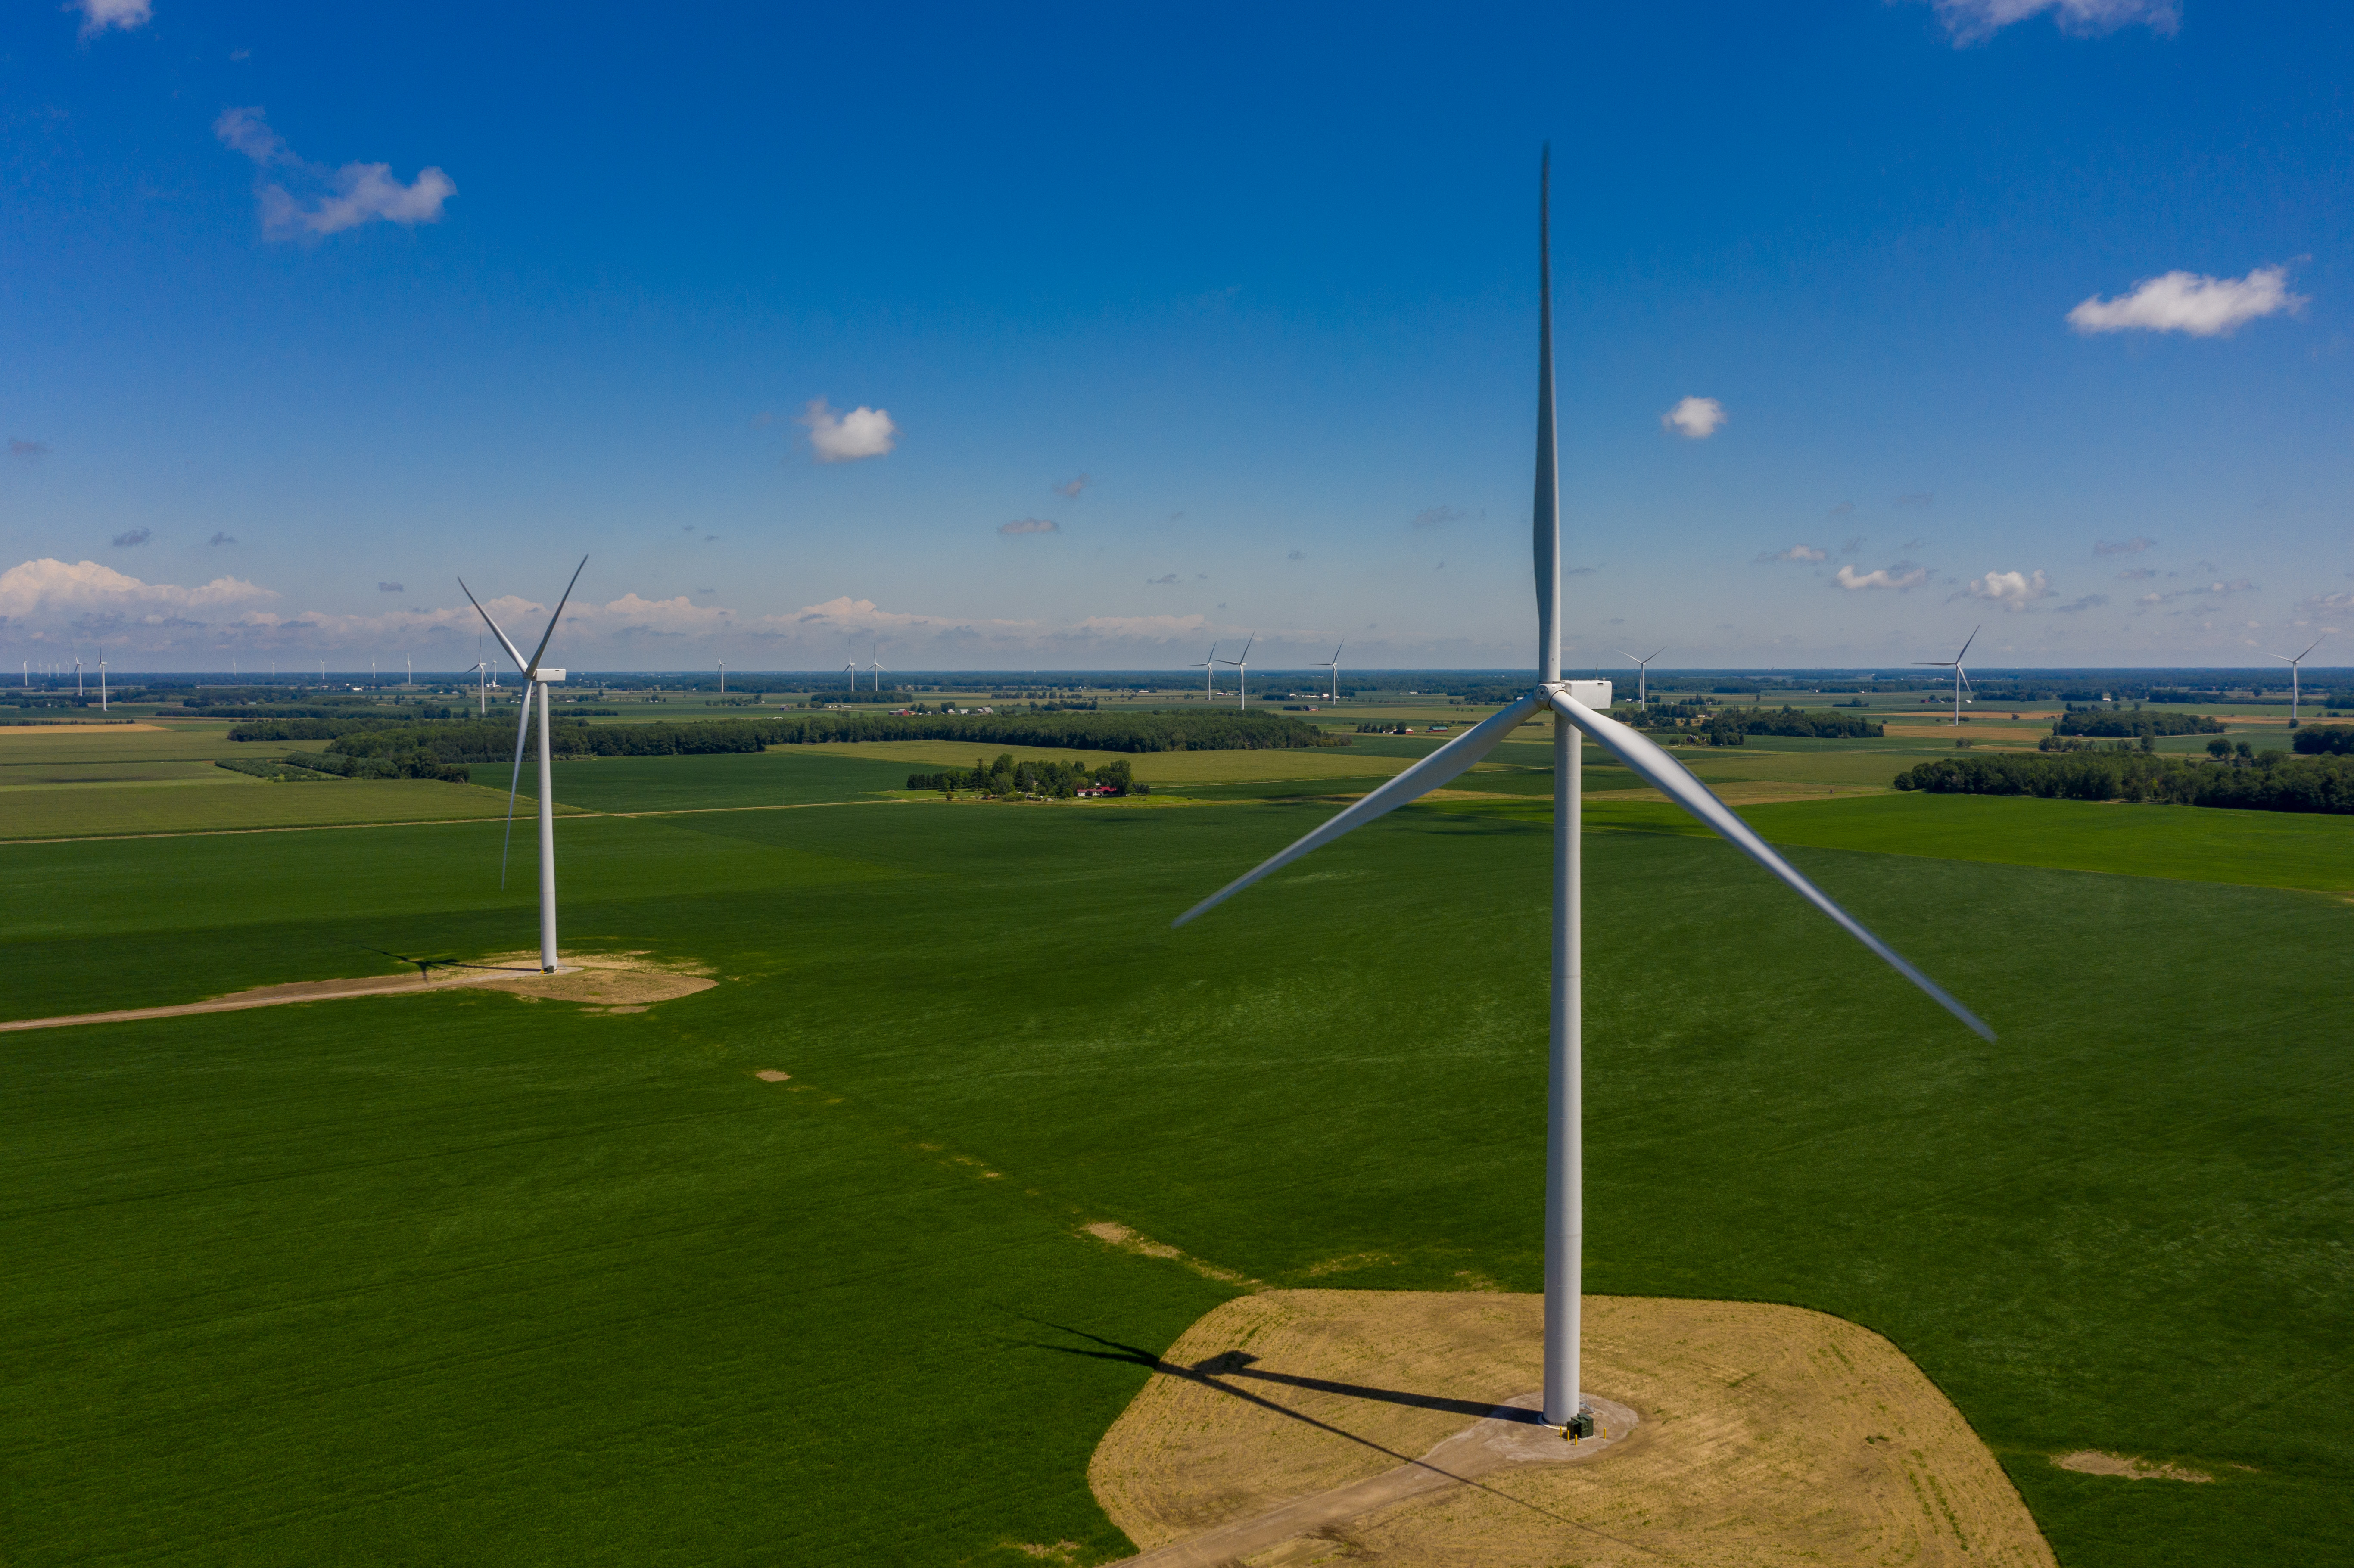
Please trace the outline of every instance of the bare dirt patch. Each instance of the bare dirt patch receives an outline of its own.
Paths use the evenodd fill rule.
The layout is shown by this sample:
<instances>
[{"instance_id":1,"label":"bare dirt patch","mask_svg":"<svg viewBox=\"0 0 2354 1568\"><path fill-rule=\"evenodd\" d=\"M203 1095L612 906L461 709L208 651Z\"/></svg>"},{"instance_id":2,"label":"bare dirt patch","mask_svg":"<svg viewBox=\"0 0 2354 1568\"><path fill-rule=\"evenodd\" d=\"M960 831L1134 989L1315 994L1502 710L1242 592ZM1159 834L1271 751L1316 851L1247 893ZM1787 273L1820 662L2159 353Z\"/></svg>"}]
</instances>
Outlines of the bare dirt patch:
<instances>
[{"instance_id":1,"label":"bare dirt patch","mask_svg":"<svg viewBox=\"0 0 2354 1568\"><path fill-rule=\"evenodd\" d=\"M708 965L658 959L642 951L609 954L562 954L562 968L556 975L530 972L480 982L483 987L522 996L590 1004L590 1011L609 1012L640 1012L649 1006L711 989L716 984ZM537 952L523 952L482 960L486 966L524 968L537 965Z\"/></svg>"},{"instance_id":2,"label":"bare dirt patch","mask_svg":"<svg viewBox=\"0 0 2354 1568\"><path fill-rule=\"evenodd\" d=\"M2098 1451L2083 1450L2052 1457L2054 1467L2082 1473L2133 1479L2154 1478L2193 1483L2212 1483L2214 1476L2192 1468Z\"/></svg>"},{"instance_id":3,"label":"bare dirt patch","mask_svg":"<svg viewBox=\"0 0 2354 1568\"><path fill-rule=\"evenodd\" d=\"M757 1078L766 1082L779 1083L790 1081L791 1076L790 1073L774 1069L762 1069L755 1072L753 1075Z\"/></svg>"},{"instance_id":4,"label":"bare dirt patch","mask_svg":"<svg viewBox=\"0 0 2354 1568\"><path fill-rule=\"evenodd\" d=\"M1593 1464L1518 1467L1391 1503L1264 1550L1250 1562L1518 1564L1681 1563L2009 1563L2048 1568L2055 1560L1999 1465L1931 1382L1888 1341L1850 1323L1803 1309L1766 1304L1587 1298L1585 1376L1592 1393L1638 1412L1641 1423ZM1088 1476L1098 1500L1132 1540L1150 1552L1397 1468L1540 1381L1542 1298L1507 1294L1288 1290L1262 1292L1223 1304L1189 1329L1097 1449Z\"/></svg>"}]
</instances>

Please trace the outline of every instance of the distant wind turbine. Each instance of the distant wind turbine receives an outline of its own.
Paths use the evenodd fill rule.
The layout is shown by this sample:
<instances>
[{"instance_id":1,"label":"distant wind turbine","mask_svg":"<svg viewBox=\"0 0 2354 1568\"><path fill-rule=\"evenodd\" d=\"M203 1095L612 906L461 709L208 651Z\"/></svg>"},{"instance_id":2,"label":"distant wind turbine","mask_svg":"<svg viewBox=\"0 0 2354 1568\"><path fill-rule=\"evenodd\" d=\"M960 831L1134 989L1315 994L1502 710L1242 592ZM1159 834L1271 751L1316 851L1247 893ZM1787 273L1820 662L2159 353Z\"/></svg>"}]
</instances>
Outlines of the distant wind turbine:
<instances>
[{"instance_id":1,"label":"distant wind turbine","mask_svg":"<svg viewBox=\"0 0 2354 1568\"><path fill-rule=\"evenodd\" d=\"M843 669L847 674L851 692L854 694L856 681L859 666L855 659L854 641L848 645L849 658Z\"/></svg>"},{"instance_id":2,"label":"distant wind turbine","mask_svg":"<svg viewBox=\"0 0 2354 1568\"><path fill-rule=\"evenodd\" d=\"M1236 667L1238 675L1238 708L1246 709L1247 704L1246 690L1247 655L1255 641L1255 632L1247 641L1239 659L1218 661Z\"/></svg>"},{"instance_id":3,"label":"distant wind turbine","mask_svg":"<svg viewBox=\"0 0 2354 1568\"><path fill-rule=\"evenodd\" d=\"M869 667L874 674L874 689L878 694L880 690L880 674L885 672L885 668L879 663L879 639L874 642L872 659Z\"/></svg>"},{"instance_id":4,"label":"distant wind turbine","mask_svg":"<svg viewBox=\"0 0 2354 1568\"><path fill-rule=\"evenodd\" d=\"M107 676L107 662L102 658L100 663L101 694L101 713L108 712Z\"/></svg>"},{"instance_id":5,"label":"distant wind turbine","mask_svg":"<svg viewBox=\"0 0 2354 1568\"><path fill-rule=\"evenodd\" d=\"M1973 641L1979 627L1974 629L1954 661L1943 662L1913 662L1915 667L1952 668L1955 675L1954 698L1954 724L1957 726L1961 720L1961 709L1964 688L1968 685L1962 661Z\"/></svg>"},{"instance_id":6,"label":"distant wind turbine","mask_svg":"<svg viewBox=\"0 0 2354 1568\"><path fill-rule=\"evenodd\" d=\"M1628 658L1638 666L1638 706L1648 708L1647 681L1648 664L1657 659L1665 651L1663 647L1649 656L1639 658L1621 650L1621 656Z\"/></svg>"},{"instance_id":7,"label":"distant wind turbine","mask_svg":"<svg viewBox=\"0 0 2354 1568\"><path fill-rule=\"evenodd\" d=\"M719 694L724 697L726 691L725 682L726 662L722 658L718 662L718 684Z\"/></svg>"},{"instance_id":8,"label":"distant wind turbine","mask_svg":"<svg viewBox=\"0 0 2354 1568\"><path fill-rule=\"evenodd\" d=\"M1205 701L1213 700L1214 695L1214 667L1217 662L1215 651L1218 644L1214 641L1206 659L1191 667L1200 667L1205 670Z\"/></svg>"},{"instance_id":9,"label":"distant wind turbine","mask_svg":"<svg viewBox=\"0 0 2354 1568\"><path fill-rule=\"evenodd\" d=\"M2292 675L2292 727L2298 724L2298 705L2300 695L2299 675L2301 663L2328 633L2325 633L2298 655L2293 657L2274 654L2270 656L2290 664Z\"/></svg>"},{"instance_id":10,"label":"distant wind turbine","mask_svg":"<svg viewBox=\"0 0 2354 1568\"><path fill-rule=\"evenodd\" d=\"M1337 671L1340 653L1346 645L1344 641L1336 646L1334 655L1320 666L1328 668L1330 678L1330 685L1328 700L1337 702Z\"/></svg>"},{"instance_id":11,"label":"distant wind turbine","mask_svg":"<svg viewBox=\"0 0 2354 1568\"><path fill-rule=\"evenodd\" d=\"M1546 200L1541 175L1539 390L1533 546L1539 630L1537 683L1534 688L1177 918L1180 927L1265 876L1371 820L1450 781L1479 760L1540 709L1550 708L1562 720L1554 725L1553 907L1546 1172L1543 1422L1581 1436L1592 1434L1592 1416L1581 1400L1579 1355L1582 1269L1582 938L1581 751L1586 736L1764 866L1973 1030L1991 1040L1987 1026L1809 883L1668 753L1635 730L1596 710L1607 705L1608 682L1561 680L1560 539Z\"/></svg>"},{"instance_id":12,"label":"distant wind turbine","mask_svg":"<svg viewBox=\"0 0 2354 1568\"><path fill-rule=\"evenodd\" d=\"M549 684L565 680L564 669L543 669L539 663L588 558L585 554L533 654L527 661L460 578L461 588L523 675L525 686L515 745L505 843L502 858L502 886L504 883L507 849L511 847L513 817L525 739L536 694L539 715L538 780L541 970L551 974L557 969L557 926L553 823L553 799Z\"/></svg>"},{"instance_id":13,"label":"distant wind turbine","mask_svg":"<svg viewBox=\"0 0 2354 1568\"><path fill-rule=\"evenodd\" d=\"M487 674L490 666L479 658L470 673L476 673L478 676L478 717L487 719Z\"/></svg>"}]
</instances>

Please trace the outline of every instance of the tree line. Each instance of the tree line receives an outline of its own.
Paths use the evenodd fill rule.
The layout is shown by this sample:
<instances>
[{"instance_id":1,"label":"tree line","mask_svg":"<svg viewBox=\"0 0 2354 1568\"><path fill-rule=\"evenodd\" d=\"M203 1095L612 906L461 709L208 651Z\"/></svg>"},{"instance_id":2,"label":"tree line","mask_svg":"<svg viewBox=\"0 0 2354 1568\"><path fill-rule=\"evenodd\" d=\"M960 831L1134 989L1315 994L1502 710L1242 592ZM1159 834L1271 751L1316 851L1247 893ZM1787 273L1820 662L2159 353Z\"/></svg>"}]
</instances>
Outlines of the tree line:
<instances>
[{"instance_id":1,"label":"tree line","mask_svg":"<svg viewBox=\"0 0 2354 1568\"><path fill-rule=\"evenodd\" d=\"M1893 781L1899 790L2171 803L2223 808L2354 814L2354 758L2333 755L2295 758L2275 750L2203 762L2137 751L2073 752L2060 755L2002 754L1936 759L1901 772Z\"/></svg>"},{"instance_id":2,"label":"tree line","mask_svg":"<svg viewBox=\"0 0 2354 1568\"><path fill-rule=\"evenodd\" d=\"M1058 799L1071 799L1082 789L1107 784L1117 796L1149 793L1149 787L1134 782L1131 764L1124 758L1091 768L1084 763L1054 760L1016 762L1010 754L1002 753L990 764L976 760L973 769L911 774L906 787L910 789L937 789L945 793L973 792L1000 797L1039 796Z\"/></svg>"},{"instance_id":3,"label":"tree line","mask_svg":"<svg viewBox=\"0 0 2354 1568\"><path fill-rule=\"evenodd\" d=\"M2063 713L2053 724L2053 736L2131 738L2224 732L2225 725L2206 715L2168 712L2074 710Z\"/></svg>"}]
</instances>

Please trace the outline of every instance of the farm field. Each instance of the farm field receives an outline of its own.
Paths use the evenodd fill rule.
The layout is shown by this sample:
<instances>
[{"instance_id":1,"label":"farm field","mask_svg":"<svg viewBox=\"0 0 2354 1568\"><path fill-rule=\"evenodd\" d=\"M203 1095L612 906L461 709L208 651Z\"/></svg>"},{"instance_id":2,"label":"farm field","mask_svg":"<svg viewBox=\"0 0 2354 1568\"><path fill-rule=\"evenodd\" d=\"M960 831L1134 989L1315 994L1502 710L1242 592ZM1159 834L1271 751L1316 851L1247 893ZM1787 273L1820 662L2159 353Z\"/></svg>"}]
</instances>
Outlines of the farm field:
<instances>
[{"instance_id":1,"label":"farm field","mask_svg":"<svg viewBox=\"0 0 2354 1568\"><path fill-rule=\"evenodd\" d=\"M874 800L905 786L907 769L897 763L819 753L817 748L794 747L761 752L648 758L557 758L554 763L555 791L558 803L589 810L620 812L723 810ZM469 770L475 786L494 789L503 799L512 775L512 763L473 764ZM527 758L523 781L526 792L536 789L535 761Z\"/></svg>"},{"instance_id":2,"label":"farm field","mask_svg":"<svg viewBox=\"0 0 2354 1568\"><path fill-rule=\"evenodd\" d=\"M203 773L192 777L105 783L26 785L0 789L0 840L218 832L504 818L507 809L506 791L432 780L377 779L270 783L205 764Z\"/></svg>"},{"instance_id":3,"label":"farm field","mask_svg":"<svg viewBox=\"0 0 2354 1568\"><path fill-rule=\"evenodd\" d=\"M1179 933L1166 918L1324 816L1322 806L1240 803L1177 811L908 805L575 820L561 827L567 944L710 964L717 988L631 1016L461 991L12 1036L0 1237L28 1270L0 1335L10 1561L316 1562L363 1538L383 1557L455 1562L1030 1562L1059 1542L1093 1562L1125 1549L1086 1491L1086 1459L1160 1349L1234 1287L1082 1234L1103 1219L1269 1285L1536 1289L1543 1038L1543 935L1547 838L1534 802L1467 800L1401 812ZM2158 838L2105 840L2113 863L2186 863L2167 834L2307 833L2297 849L2220 842L2206 863L2252 881L2323 852L2317 819L1947 796L1754 808L1770 837L1850 836L1800 863L2003 1032L1992 1046L1961 1032L1727 848L1678 832L1597 832L1589 840L1589 1284L1599 1292L1793 1301L1887 1333L1949 1393L2000 1458L2069 1564L2310 1563L2339 1552L2354 1421L2342 1396L2354 1100L2337 1033L2354 909L2294 891L1960 859L1987 841L2066 863L2103 821L2141 815ZM528 874L497 888L498 823L348 832L5 846L0 994L12 1016L186 1001L238 988L514 948L533 928ZM768 757L605 760L564 769L557 785L726 803ZM2204 1487L2129 1482L2055 1469L2052 1456L2089 1446L2179 1461L2219 1477ZM2294 981L2213 997L2233 958Z\"/></svg>"}]
</instances>

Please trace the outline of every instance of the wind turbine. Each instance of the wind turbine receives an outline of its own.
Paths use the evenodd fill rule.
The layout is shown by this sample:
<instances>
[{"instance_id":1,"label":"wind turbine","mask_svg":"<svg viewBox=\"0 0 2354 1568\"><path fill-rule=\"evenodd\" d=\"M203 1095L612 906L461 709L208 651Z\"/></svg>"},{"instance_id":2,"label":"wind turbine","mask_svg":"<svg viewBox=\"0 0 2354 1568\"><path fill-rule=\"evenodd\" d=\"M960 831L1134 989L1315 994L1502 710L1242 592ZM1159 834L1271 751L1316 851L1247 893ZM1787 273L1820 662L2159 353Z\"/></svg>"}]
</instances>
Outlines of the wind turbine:
<instances>
[{"instance_id":1,"label":"wind turbine","mask_svg":"<svg viewBox=\"0 0 2354 1568\"><path fill-rule=\"evenodd\" d=\"M2302 660L2312 652L2321 640L2326 640L2327 632L2322 638L2318 638L2303 652L2293 658L2282 655L2270 655L2274 658L2290 663L2292 674L2292 710L2291 724L2294 728L2298 723L2298 705L2300 694L2299 675Z\"/></svg>"},{"instance_id":2,"label":"wind turbine","mask_svg":"<svg viewBox=\"0 0 2354 1568\"><path fill-rule=\"evenodd\" d=\"M723 698L726 693L725 679L726 664L724 659L718 661L718 688L719 694Z\"/></svg>"},{"instance_id":3,"label":"wind turbine","mask_svg":"<svg viewBox=\"0 0 2354 1568\"><path fill-rule=\"evenodd\" d=\"M525 688L514 752L505 844L502 858L502 886L504 883L507 847L511 847L513 818L525 738L536 694L540 718L538 746L539 874L540 890L541 970L552 974L558 968L553 821L553 795L548 685L566 678L564 669L542 669L539 663L588 557L584 554L536 649L527 662L460 577L461 588L523 674Z\"/></svg>"},{"instance_id":4,"label":"wind turbine","mask_svg":"<svg viewBox=\"0 0 2354 1568\"><path fill-rule=\"evenodd\" d=\"M885 672L885 667L879 663L879 638L873 646L873 658L869 667L874 673L874 690L879 694L880 686L879 674Z\"/></svg>"},{"instance_id":5,"label":"wind turbine","mask_svg":"<svg viewBox=\"0 0 2354 1568\"><path fill-rule=\"evenodd\" d=\"M101 693L101 713L108 711L107 685L106 676L107 669L107 662L102 658L100 663Z\"/></svg>"},{"instance_id":6,"label":"wind turbine","mask_svg":"<svg viewBox=\"0 0 2354 1568\"><path fill-rule=\"evenodd\" d=\"M479 659L470 673L478 673L478 718L487 718L487 683L488 663Z\"/></svg>"},{"instance_id":7,"label":"wind turbine","mask_svg":"<svg viewBox=\"0 0 2354 1568\"><path fill-rule=\"evenodd\" d=\"M84 694L83 680L83 664L77 652L74 656L74 663L77 678L77 694L78 697Z\"/></svg>"},{"instance_id":8,"label":"wind turbine","mask_svg":"<svg viewBox=\"0 0 2354 1568\"><path fill-rule=\"evenodd\" d=\"M1581 1401L1579 1353L1582 1275L1582 874L1580 764L1583 739L1588 737L1783 881L1968 1026L1991 1041L1988 1027L1816 888L1669 754L1638 732L1596 710L1607 705L1608 683L1560 679L1560 542L1545 175L1541 174L1539 389L1533 542L1538 620L1538 681L1532 689L1172 922L1181 927L1261 878L1363 824L1446 784L1477 762L1541 708L1559 715L1554 729L1553 904L1546 1166L1544 1379L1542 1420L1576 1436L1592 1435L1592 1415Z\"/></svg>"},{"instance_id":9,"label":"wind turbine","mask_svg":"<svg viewBox=\"0 0 2354 1568\"><path fill-rule=\"evenodd\" d=\"M1913 662L1915 667L1951 668L1955 673L1954 705L1954 722L1956 727L1961 721L1962 691L1968 683L1962 664L1962 661L1980 627L1975 628L1954 661L1945 662Z\"/></svg>"},{"instance_id":10,"label":"wind turbine","mask_svg":"<svg viewBox=\"0 0 2354 1568\"><path fill-rule=\"evenodd\" d=\"M1648 664L1657 659L1665 651L1663 647L1649 656L1638 658L1621 650L1621 657L1626 657L1637 665L1638 672L1638 706L1648 707L1647 683Z\"/></svg>"},{"instance_id":11,"label":"wind turbine","mask_svg":"<svg viewBox=\"0 0 2354 1568\"><path fill-rule=\"evenodd\" d=\"M1245 650L1239 659L1217 661L1236 667L1238 675L1238 708L1247 709L1246 689L1247 654L1255 641L1255 632L1246 642Z\"/></svg>"},{"instance_id":12,"label":"wind turbine","mask_svg":"<svg viewBox=\"0 0 2354 1568\"><path fill-rule=\"evenodd\" d=\"M1337 670L1340 653L1346 645L1345 641L1336 646L1335 654L1321 666L1329 669L1331 680L1328 700L1337 702Z\"/></svg>"},{"instance_id":13,"label":"wind turbine","mask_svg":"<svg viewBox=\"0 0 2354 1568\"><path fill-rule=\"evenodd\" d=\"M1217 662L1215 652L1217 645L1214 641L1205 660L1187 667L1203 667L1205 672L1205 702L1214 699L1214 667Z\"/></svg>"},{"instance_id":14,"label":"wind turbine","mask_svg":"<svg viewBox=\"0 0 2354 1568\"><path fill-rule=\"evenodd\" d=\"M859 667L855 660L854 642L849 645L849 660L843 668L848 674L850 691L854 694L856 678Z\"/></svg>"}]
</instances>

